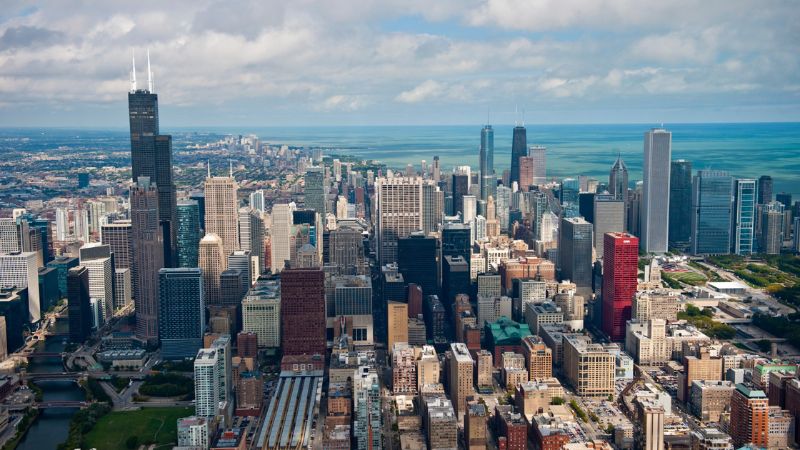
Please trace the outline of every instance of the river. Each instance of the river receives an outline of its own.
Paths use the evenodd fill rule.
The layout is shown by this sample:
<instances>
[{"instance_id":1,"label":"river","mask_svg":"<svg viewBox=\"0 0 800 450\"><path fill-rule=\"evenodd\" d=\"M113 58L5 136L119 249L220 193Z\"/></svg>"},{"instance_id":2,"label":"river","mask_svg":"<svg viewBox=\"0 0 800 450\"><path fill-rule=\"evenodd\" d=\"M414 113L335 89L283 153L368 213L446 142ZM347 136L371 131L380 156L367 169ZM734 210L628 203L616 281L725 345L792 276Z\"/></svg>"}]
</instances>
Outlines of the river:
<instances>
[{"instance_id":1,"label":"river","mask_svg":"<svg viewBox=\"0 0 800 450\"><path fill-rule=\"evenodd\" d=\"M70 420L78 408L58 408L43 410L18 446L16 450L37 450L54 449L67 438ZM84 392L74 381L66 380L37 381L38 386L42 387L44 400L85 400ZM28 368L28 373L42 373L60 372L64 370L61 358L35 358L30 361ZM64 350L65 343L63 337L51 337L36 351L59 352ZM56 322L55 332L65 332L68 328L67 319L61 319Z\"/></svg>"}]
</instances>

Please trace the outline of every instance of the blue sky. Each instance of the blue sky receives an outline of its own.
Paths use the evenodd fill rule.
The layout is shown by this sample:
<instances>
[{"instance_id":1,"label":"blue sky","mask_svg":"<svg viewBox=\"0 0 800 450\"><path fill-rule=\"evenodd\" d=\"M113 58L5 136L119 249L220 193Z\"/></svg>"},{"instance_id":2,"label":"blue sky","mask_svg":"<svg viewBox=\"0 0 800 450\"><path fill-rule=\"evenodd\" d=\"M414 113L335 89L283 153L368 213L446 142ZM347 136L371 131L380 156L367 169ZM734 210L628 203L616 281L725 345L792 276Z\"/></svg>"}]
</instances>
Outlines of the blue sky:
<instances>
[{"instance_id":1,"label":"blue sky","mask_svg":"<svg viewBox=\"0 0 800 450\"><path fill-rule=\"evenodd\" d=\"M0 124L7 126L125 126L131 54L136 51L139 86L146 84L145 53L149 47L164 126L238 126L410 124L475 124L483 122L489 109L495 123L513 123L522 109L527 123L621 123L760 121L800 121L800 26L800 9L792 1L709 0L705 1L565 0L452 0L222 1L160 2L143 0L129 3L115 2L5 2L0 15Z\"/></svg>"}]
</instances>

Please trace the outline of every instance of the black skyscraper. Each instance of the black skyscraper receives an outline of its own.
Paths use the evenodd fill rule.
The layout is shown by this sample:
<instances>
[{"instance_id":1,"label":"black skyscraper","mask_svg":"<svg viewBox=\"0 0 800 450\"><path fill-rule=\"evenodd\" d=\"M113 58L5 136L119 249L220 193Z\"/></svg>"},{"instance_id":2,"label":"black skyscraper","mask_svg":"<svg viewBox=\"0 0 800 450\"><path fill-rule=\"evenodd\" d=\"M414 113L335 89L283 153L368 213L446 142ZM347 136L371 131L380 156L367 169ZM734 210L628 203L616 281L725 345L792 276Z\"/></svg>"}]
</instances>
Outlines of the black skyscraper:
<instances>
[{"instance_id":1,"label":"black skyscraper","mask_svg":"<svg viewBox=\"0 0 800 450\"><path fill-rule=\"evenodd\" d=\"M677 249L687 249L690 243L691 236L692 200L692 169L690 161L682 160L671 161L669 212L669 247Z\"/></svg>"},{"instance_id":2,"label":"black skyscraper","mask_svg":"<svg viewBox=\"0 0 800 450\"><path fill-rule=\"evenodd\" d=\"M463 213L463 196L468 194L469 190L469 177L465 174L453 174L452 179L452 186L454 210L454 213Z\"/></svg>"},{"instance_id":3,"label":"black skyscraper","mask_svg":"<svg viewBox=\"0 0 800 450\"><path fill-rule=\"evenodd\" d=\"M527 145L526 128L522 126L516 126L513 130L513 136L511 154L510 177L510 186L515 182L519 183L520 179L520 172L519 161L520 157L527 156Z\"/></svg>"},{"instance_id":4,"label":"black skyscraper","mask_svg":"<svg viewBox=\"0 0 800 450\"><path fill-rule=\"evenodd\" d=\"M757 204L766 204L772 201L773 189L773 181L770 175L762 175L758 181Z\"/></svg>"},{"instance_id":5,"label":"black skyscraper","mask_svg":"<svg viewBox=\"0 0 800 450\"><path fill-rule=\"evenodd\" d=\"M89 276L88 269L84 266L80 266L69 269L67 276L68 300L69 324L69 333L71 342L82 343L87 339L91 331L92 321L92 313L90 304L89 283Z\"/></svg>"},{"instance_id":6,"label":"black skyscraper","mask_svg":"<svg viewBox=\"0 0 800 450\"><path fill-rule=\"evenodd\" d=\"M458 223L444 223L442 230L442 256L460 256L469 263L471 252L471 230L469 225Z\"/></svg>"},{"instance_id":7,"label":"black skyscraper","mask_svg":"<svg viewBox=\"0 0 800 450\"><path fill-rule=\"evenodd\" d=\"M424 295L439 295L440 254L439 241L435 237L425 236L420 231L407 237L398 239L398 268L403 277L405 283L415 283L422 288Z\"/></svg>"},{"instance_id":8,"label":"black skyscraper","mask_svg":"<svg viewBox=\"0 0 800 450\"><path fill-rule=\"evenodd\" d=\"M158 97L153 91L152 80L149 76L148 89L137 89L134 70L132 77L131 90L128 95L132 169L132 178L135 183L140 176L147 177L157 185L159 217L164 237L165 246L165 265L174 268L177 264L177 207L176 192L173 179L172 154L172 146L171 135L159 135L158 104Z\"/></svg>"}]
</instances>

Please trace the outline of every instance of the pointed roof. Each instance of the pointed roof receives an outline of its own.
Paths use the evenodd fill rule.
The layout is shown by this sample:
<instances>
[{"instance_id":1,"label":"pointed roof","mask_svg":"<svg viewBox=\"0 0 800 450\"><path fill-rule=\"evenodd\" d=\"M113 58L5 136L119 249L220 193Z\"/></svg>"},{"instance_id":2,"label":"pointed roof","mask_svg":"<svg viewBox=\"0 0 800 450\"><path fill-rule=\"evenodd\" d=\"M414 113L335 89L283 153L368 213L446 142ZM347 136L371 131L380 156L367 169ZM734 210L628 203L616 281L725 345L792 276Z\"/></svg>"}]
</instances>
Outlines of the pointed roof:
<instances>
[{"instance_id":1,"label":"pointed roof","mask_svg":"<svg viewBox=\"0 0 800 450\"><path fill-rule=\"evenodd\" d=\"M624 162L621 157L621 153L618 153L618 157L612 167L612 171L616 171L618 170L623 171L627 171L627 168Z\"/></svg>"}]
</instances>

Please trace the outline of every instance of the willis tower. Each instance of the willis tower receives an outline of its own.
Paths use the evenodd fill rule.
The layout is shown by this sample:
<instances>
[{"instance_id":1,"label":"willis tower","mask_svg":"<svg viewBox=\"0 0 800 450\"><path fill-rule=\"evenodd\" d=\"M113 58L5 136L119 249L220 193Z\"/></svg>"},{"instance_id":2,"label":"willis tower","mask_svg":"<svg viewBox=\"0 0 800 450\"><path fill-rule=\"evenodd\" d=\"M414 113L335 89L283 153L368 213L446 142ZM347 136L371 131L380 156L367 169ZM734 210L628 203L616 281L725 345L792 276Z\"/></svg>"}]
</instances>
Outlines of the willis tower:
<instances>
[{"instance_id":1,"label":"willis tower","mask_svg":"<svg viewBox=\"0 0 800 450\"><path fill-rule=\"evenodd\" d=\"M146 177L156 185L158 201L158 216L163 235L164 249L164 266L169 267L177 267L177 208L176 191L173 179L171 135L159 135L158 97L154 90L148 50L147 64L148 78L147 89L137 89L135 63L134 60L131 75L131 87L128 96L132 168L132 177L135 184L142 177Z\"/></svg>"}]
</instances>

